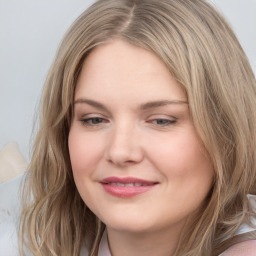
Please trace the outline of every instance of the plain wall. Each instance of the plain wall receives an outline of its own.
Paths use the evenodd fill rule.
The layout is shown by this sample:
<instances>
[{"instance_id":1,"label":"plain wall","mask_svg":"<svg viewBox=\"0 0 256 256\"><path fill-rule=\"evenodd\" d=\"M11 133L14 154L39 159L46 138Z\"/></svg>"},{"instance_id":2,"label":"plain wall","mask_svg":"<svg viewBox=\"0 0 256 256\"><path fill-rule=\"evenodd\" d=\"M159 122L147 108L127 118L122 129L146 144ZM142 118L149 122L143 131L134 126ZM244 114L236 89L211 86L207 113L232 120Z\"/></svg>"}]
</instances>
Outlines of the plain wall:
<instances>
[{"instance_id":1,"label":"plain wall","mask_svg":"<svg viewBox=\"0 0 256 256\"><path fill-rule=\"evenodd\" d=\"M33 128L35 113L37 113L42 88L48 70L54 57L57 48L62 37L69 26L85 8L87 8L94 0L0 0L0 118L0 149L7 143L11 141L16 141L27 160L30 158L31 133ZM256 31L255 27L256 21L256 0L209 0L224 14L235 31L256 73Z\"/></svg>"}]
</instances>

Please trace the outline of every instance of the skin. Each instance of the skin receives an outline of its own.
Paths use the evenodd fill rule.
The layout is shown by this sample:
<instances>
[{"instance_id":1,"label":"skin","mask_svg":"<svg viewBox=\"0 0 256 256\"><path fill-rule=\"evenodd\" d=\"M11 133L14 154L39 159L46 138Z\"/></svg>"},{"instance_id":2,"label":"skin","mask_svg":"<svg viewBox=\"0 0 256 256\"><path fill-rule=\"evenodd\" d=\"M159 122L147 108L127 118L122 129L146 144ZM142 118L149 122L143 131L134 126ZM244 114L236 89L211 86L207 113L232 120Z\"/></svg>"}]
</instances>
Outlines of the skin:
<instances>
[{"instance_id":1,"label":"skin","mask_svg":"<svg viewBox=\"0 0 256 256\"><path fill-rule=\"evenodd\" d=\"M256 247L256 240L247 240L249 241L244 241L240 243L234 245L230 247L230 248L220 255L221 256L242 256L240 255L249 256L253 256L255 255Z\"/></svg>"},{"instance_id":2,"label":"skin","mask_svg":"<svg viewBox=\"0 0 256 256\"><path fill-rule=\"evenodd\" d=\"M113 40L94 49L86 59L79 77L75 93L74 116L69 135L69 149L74 178L78 191L86 204L106 225L110 249L113 256L140 255L171 255L175 250L181 232L186 223L201 205L211 188L213 179L213 166L205 149L195 130L189 111L186 94L179 84L174 79L165 65L158 57L151 52L119 40ZM134 177L158 183L144 193L125 198L111 195L105 191L100 181L110 176L121 177Z\"/></svg>"}]
</instances>

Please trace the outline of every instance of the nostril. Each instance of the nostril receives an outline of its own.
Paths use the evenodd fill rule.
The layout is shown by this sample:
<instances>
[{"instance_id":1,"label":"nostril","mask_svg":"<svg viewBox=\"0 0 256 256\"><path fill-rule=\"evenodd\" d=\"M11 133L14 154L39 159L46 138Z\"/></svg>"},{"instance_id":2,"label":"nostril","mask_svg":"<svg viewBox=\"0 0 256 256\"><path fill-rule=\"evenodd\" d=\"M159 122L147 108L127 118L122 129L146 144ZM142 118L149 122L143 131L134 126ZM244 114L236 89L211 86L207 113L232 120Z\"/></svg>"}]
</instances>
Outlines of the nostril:
<instances>
[{"instance_id":1,"label":"nostril","mask_svg":"<svg viewBox=\"0 0 256 256\"><path fill-rule=\"evenodd\" d=\"M134 134L131 132L126 131L128 132L121 131L123 132L118 132L121 128L114 131L116 132L109 137L109 143L107 148L106 149L106 160L110 163L115 164L115 165L124 167L129 166L135 164L139 162L143 159L143 153L139 143L139 142L138 138L136 141ZM127 127L123 128L124 129L128 129Z\"/></svg>"}]
</instances>

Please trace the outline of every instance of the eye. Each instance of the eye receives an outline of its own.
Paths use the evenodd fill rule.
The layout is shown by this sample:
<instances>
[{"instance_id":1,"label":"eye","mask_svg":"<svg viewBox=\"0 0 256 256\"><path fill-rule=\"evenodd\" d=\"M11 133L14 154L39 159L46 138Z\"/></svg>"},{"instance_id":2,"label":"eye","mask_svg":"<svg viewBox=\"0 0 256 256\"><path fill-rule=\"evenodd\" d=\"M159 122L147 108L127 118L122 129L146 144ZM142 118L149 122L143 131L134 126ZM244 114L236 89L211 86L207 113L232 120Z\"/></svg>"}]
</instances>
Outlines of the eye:
<instances>
[{"instance_id":1,"label":"eye","mask_svg":"<svg viewBox=\"0 0 256 256\"><path fill-rule=\"evenodd\" d=\"M104 123L108 123L109 122L105 119L100 117L93 117L89 118L83 119L80 121L86 126L97 126Z\"/></svg>"},{"instance_id":2,"label":"eye","mask_svg":"<svg viewBox=\"0 0 256 256\"><path fill-rule=\"evenodd\" d=\"M176 123L178 121L175 119L167 119L160 118L156 119L152 119L148 121L148 122L158 126L164 127L166 126L170 126Z\"/></svg>"}]
</instances>

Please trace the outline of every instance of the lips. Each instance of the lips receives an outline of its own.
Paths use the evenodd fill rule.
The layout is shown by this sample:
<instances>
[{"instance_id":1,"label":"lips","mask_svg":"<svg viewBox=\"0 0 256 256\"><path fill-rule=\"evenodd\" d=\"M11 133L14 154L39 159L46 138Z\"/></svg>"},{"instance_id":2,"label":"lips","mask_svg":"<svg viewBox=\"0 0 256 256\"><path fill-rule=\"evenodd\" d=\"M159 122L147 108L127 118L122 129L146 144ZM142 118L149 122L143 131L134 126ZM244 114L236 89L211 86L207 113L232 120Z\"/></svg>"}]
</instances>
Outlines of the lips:
<instances>
[{"instance_id":1,"label":"lips","mask_svg":"<svg viewBox=\"0 0 256 256\"><path fill-rule=\"evenodd\" d=\"M106 183L109 185L117 186L121 187L125 186L123 187L135 187L144 186L148 186L148 184L140 183L137 182L133 183Z\"/></svg>"},{"instance_id":2,"label":"lips","mask_svg":"<svg viewBox=\"0 0 256 256\"><path fill-rule=\"evenodd\" d=\"M114 196L123 198L132 197L148 191L150 190L158 184L158 182L144 180L132 177L127 177L123 178L117 177L109 177L105 179L104 179L100 182L106 192Z\"/></svg>"}]
</instances>

